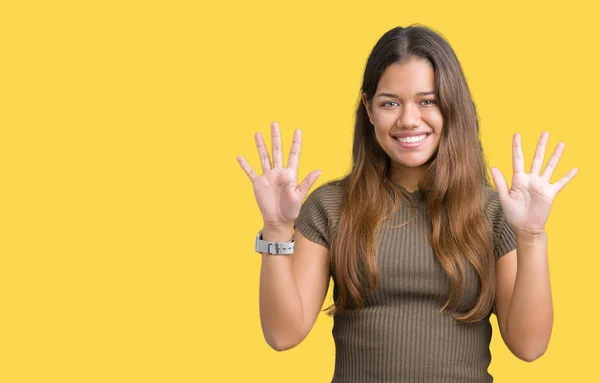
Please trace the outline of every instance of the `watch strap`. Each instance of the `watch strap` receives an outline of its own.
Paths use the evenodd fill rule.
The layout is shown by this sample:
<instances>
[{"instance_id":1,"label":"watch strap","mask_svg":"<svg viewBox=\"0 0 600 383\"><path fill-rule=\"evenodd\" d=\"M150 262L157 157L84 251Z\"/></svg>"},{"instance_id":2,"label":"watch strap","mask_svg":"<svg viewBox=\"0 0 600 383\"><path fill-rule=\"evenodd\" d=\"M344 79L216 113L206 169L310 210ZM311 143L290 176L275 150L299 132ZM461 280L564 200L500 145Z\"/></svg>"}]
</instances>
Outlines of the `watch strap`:
<instances>
[{"instance_id":1,"label":"watch strap","mask_svg":"<svg viewBox=\"0 0 600 383\"><path fill-rule=\"evenodd\" d=\"M287 242L278 242L266 241L262 239L262 229L257 235L255 241L255 251L260 253L264 253L274 255L286 255L293 254L295 245L294 238Z\"/></svg>"}]
</instances>

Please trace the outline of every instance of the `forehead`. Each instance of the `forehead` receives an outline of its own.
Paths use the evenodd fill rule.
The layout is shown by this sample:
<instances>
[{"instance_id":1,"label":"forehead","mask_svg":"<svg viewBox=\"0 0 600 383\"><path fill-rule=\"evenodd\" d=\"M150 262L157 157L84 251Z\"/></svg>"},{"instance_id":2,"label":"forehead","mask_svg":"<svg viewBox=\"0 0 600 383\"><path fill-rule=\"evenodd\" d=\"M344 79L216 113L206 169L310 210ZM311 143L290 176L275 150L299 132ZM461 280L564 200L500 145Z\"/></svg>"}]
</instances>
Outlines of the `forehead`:
<instances>
[{"instance_id":1,"label":"forehead","mask_svg":"<svg viewBox=\"0 0 600 383\"><path fill-rule=\"evenodd\" d=\"M385 69L379 81L376 93L382 92L389 93L394 93L398 95L410 95L422 92L434 91L434 71L428 60L412 58L402 62L392 64Z\"/></svg>"}]
</instances>

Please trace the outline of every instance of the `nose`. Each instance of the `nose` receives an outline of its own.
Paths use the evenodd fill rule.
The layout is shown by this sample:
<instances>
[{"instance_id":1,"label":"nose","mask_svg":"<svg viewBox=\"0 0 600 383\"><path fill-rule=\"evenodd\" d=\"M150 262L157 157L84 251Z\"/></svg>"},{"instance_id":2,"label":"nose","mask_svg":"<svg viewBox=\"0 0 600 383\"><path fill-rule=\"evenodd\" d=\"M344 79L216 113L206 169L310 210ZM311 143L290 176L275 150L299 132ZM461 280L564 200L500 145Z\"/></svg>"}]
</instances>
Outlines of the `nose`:
<instances>
[{"instance_id":1,"label":"nose","mask_svg":"<svg viewBox=\"0 0 600 383\"><path fill-rule=\"evenodd\" d=\"M421 114L418 106L411 103L407 103L402 109L399 117L397 123L399 127L408 128L415 128L421 125Z\"/></svg>"}]
</instances>

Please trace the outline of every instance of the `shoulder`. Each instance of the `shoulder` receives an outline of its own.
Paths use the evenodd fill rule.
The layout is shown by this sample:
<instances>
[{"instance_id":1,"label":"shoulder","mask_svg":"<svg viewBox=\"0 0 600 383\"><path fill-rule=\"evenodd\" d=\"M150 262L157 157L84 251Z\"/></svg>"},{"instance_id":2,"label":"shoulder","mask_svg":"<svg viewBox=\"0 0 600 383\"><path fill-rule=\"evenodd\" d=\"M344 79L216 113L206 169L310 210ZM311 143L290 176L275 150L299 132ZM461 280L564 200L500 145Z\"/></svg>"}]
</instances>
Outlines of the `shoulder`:
<instances>
[{"instance_id":1,"label":"shoulder","mask_svg":"<svg viewBox=\"0 0 600 383\"><path fill-rule=\"evenodd\" d=\"M302 206L303 213L315 214L335 220L339 215L343 202L345 193L342 181L335 180L337 181L330 181L316 188L311 192L309 193Z\"/></svg>"},{"instance_id":2,"label":"shoulder","mask_svg":"<svg viewBox=\"0 0 600 383\"><path fill-rule=\"evenodd\" d=\"M331 204L335 205L339 204L343 202L344 196L344 189L341 181L337 180L333 180L323 184L311 191L306 199L307 203L309 200L322 203L329 205Z\"/></svg>"},{"instance_id":3,"label":"shoulder","mask_svg":"<svg viewBox=\"0 0 600 383\"><path fill-rule=\"evenodd\" d=\"M488 184L485 188L483 197L484 201L484 209L485 213L490 219L494 219L498 214L502 214L502 210L499 199L498 192L490 186Z\"/></svg>"},{"instance_id":4,"label":"shoulder","mask_svg":"<svg viewBox=\"0 0 600 383\"><path fill-rule=\"evenodd\" d=\"M484 195L484 210L486 215L489 220L492 230L494 254L496 260L516 248L516 236L513 229L506 220L499 199L498 191L487 185Z\"/></svg>"},{"instance_id":5,"label":"shoulder","mask_svg":"<svg viewBox=\"0 0 600 383\"><path fill-rule=\"evenodd\" d=\"M299 215L295 222L295 228L301 231L304 236L313 241L329 248L332 235L338 223L344 198L344 189L342 181L330 181L314 189L307 197L301 207Z\"/></svg>"}]
</instances>

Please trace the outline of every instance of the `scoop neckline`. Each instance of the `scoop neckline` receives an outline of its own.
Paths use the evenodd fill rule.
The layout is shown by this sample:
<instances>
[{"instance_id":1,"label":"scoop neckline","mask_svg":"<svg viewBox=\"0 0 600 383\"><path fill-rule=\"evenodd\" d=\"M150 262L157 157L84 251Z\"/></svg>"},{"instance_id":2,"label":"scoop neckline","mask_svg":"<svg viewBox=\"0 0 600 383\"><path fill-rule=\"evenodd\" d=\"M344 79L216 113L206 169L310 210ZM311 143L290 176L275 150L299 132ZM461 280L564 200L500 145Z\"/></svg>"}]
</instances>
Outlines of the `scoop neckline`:
<instances>
[{"instance_id":1,"label":"scoop neckline","mask_svg":"<svg viewBox=\"0 0 600 383\"><path fill-rule=\"evenodd\" d=\"M405 192L411 196L414 200L421 201L423 198L424 193L420 190L418 189L412 192L408 191L405 187L395 182L393 183L398 186L400 188Z\"/></svg>"}]
</instances>

